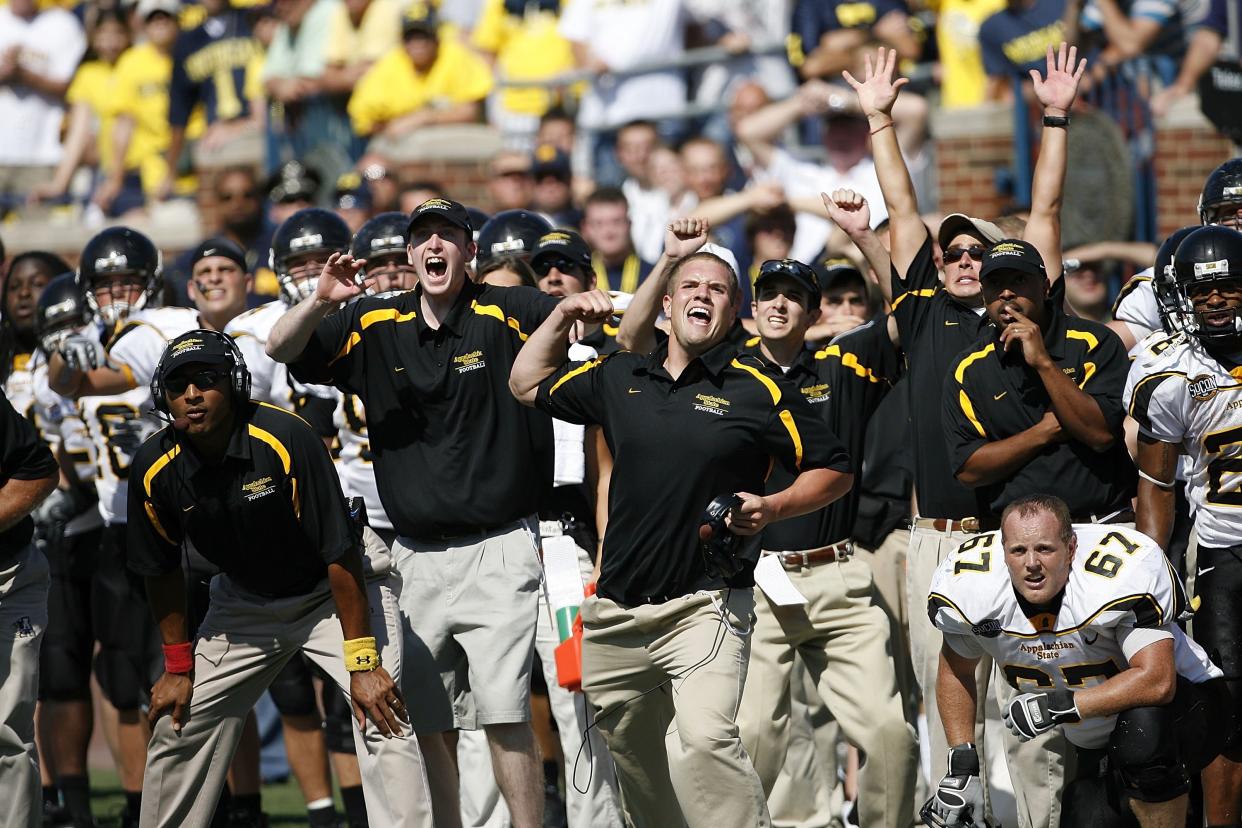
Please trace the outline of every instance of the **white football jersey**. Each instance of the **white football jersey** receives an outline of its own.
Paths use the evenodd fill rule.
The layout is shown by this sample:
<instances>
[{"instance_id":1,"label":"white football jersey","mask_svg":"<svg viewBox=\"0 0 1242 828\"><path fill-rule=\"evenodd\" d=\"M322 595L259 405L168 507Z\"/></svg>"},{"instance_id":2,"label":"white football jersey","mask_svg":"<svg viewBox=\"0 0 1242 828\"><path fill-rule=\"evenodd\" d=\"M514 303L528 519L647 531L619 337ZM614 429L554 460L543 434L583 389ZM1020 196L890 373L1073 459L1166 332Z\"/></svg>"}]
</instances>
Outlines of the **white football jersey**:
<instances>
[{"instance_id":1,"label":"white football jersey","mask_svg":"<svg viewBox=\"0 0 1242 828\"><path fill-rule=\"evenodd\" d=\"M1214 548L1230 547L1242 541L1242 368L1228 369L1208 353L1194 336L1178 335L1157 346L1161 352L1150 360L1136 361L1127 378L1124 399L1129 414L1137 421L1142 433L1161 441L1180 445L1190 461L1186 492L1194 513L1198 544Z\"/></svg>"},{"instance_id":2,"label":"white football jersey","mask_svg":"<svg viewBox=\"0 0 1242 828\"><path fill-rule=\"evenodd\" d=\"M7 400L17 413L27 419L39 432L41 437L46 441L42 426L37 417L34 389L34 377L31 363L33 358L32 354L20 353L14 355L3 383L3 391Z\"/></svg>"},{"instance_id":3,"label":"white football jersey","mask_svg":"<svg viewBox=\"0 0 1242 828\"><path fill-rule=\"evenodd\" d=\"M1126 323L1134 335L1136 340L1140 340L1154 332L1162 331L1163 327L1155 294L1153 279L1153 269L1149 267L1134 276L1122 288L1114 304L1112 318Z\"/></svg>"},{"instance_id":4,"label":"white football jersey","mask_svg":"<svg viewBox=\"0 0 1242 828\"><path fill-rule=\"evenodd\" d=\"M1174 623L1187 606L1184 589L1158 545L1144 534L1124 527L1085 524L1073 526L1078 539L1071 570L1058 611L1028 617L1018 600L1004 558L1000 532L982 534L965 542L936 569L928 600L929 616L951 646L965 657L989 654L1009 684L1023 692L1085 689L1127 669L1130 656L1157 638L1172 637L1178 674L1197 684L1222 675L1203 650ZM1086 719L1063 727L1067 739L1088 750L1105 746L1116 717Z\"/></svg>"},{"instance_id":5,"label":"white football jersey","mask_svg":"<svg viewBox=\"0 0 1242 828\"><path fill-rule=\"evenodd\" d=\"M290 378L286 365L269 358L265 350L272 329L289 307L282 301L276 300L240 314L226 325L225 332L234 338L242 354L251 376L251 398L294 412L297 398L305 393L328 399L335 399L336 390L320 386L306 386Z\"/></svg>"},{"instance_id":6,"label":"white football jersey","mask_svg":"<svg viewBox=\"0 0 1242 828\"><path fill-rule=\"evenodd\" d=\"M198 312L192 309L177 307L166 307L133 312L126 317L117 336L108 345L108 355L110 362L125 372L137 386L149 387L160 360L170 341L184 333L201 327Z\"/></svg>"},{"instance_id":7,"label":"white football jersey","mask_svg":"<svg viewBox=\"0 0 1242 828\"><path fill-rule=\"evenodd\" d=\"M382 505L372 463L372 456L366 428L366 414L361 400L355 395L341 394L334 416L334 422L337 427L340 446L337 468L344 494L348 497L362 497L366 506L369 526L392 531L393 527Z\"/></svg>"},{"instance_id":8,"label":"white football jersey","mask_svg":"<svg viewBox=\"0 0 1242 828\"><path fill-rule=\"evenodd\" d=\"M78 482L94 486L96 466L96 452L94 443L82 417L77 403L51 389L48 380L47 363L41 352L36 352L30 362L33 377L34 409L41 435L51 445L54 452L61 453L71 464ZM99 509L91 509L69 520L65 528L65 536L70 537L99 527L103 521Z\"/></svg>"}]
</instances>

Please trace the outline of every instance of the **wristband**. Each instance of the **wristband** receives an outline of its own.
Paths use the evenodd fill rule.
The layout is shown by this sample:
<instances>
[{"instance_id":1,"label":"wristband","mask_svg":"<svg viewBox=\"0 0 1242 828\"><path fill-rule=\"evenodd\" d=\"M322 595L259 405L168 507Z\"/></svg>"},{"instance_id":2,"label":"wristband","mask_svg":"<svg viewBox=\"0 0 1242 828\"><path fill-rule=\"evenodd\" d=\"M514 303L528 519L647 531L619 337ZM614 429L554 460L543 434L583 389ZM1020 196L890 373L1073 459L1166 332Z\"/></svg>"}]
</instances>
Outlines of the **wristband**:
<instances>
[{"instance_id":1,"label":"wristband","mask_svg":"<svg viewBox=\"0 0 1242 828\"><path fill-rule=\"evenodd\" d=\"M376 639L372 637L364 637L344 641L343 645L346 669L350 672L366 672L376 670L380 665L379 655L376 648Z\"/></svg>"},{"instance_id":2,"label":"wristband","mask_svg":"<svg viewBox=\"0 0 1242 828\"><path fill-rule=\"evenodd\" d=\"M189 642L174 644L163 644L163 650L165 661L165 672L172 674L190 674L193 670L194 662L193 645Z\"/></svg>"},{"instance_id":3,"label":"wristband","mask_svg":"<svg viewBox=\"0 0 1242 828\"><path fill-rule=\"evenodd\" d=\"M1070 122L1070 118L1067 116L1052 116L1044 115L1042 121L1044 127L1057 127L1064 128L1069 126Z\"/></svg>"},{"instance_id":4,"label":"wristband","mask_svg":"<svg viewBox=\"0 0 1242 828\"><path fill-rule=\"evenodd\" d=\"M889 128L893 126L893 121L889 121L889 122L881 126L870 131L870 135L874 136L885 129Z\"/></svg>"}]
</instances>

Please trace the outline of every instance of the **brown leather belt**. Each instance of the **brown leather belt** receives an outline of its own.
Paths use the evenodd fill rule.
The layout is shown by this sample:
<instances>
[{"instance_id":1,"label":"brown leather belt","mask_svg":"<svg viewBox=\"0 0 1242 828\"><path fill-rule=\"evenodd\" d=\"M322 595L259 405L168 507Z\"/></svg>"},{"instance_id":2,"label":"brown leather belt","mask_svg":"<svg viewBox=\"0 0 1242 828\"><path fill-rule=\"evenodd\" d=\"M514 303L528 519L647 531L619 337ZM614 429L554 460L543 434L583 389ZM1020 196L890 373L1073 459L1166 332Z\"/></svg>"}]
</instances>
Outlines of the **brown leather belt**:
<instances>
[{"instance_id":1,"label":"brown leather belt","mask_svg":"<svg viewBox=\"0 0 1242 828\"><path fill-rule=\"evenodd\" d=\"M809 550L795 551L779 551L771 553L777 556L785 570L795 571L802 568L820 564L846 561L854 554L851 540Z\"/></svg>"},{"instance_id":2,"label":"brown leather belt","mask_svg":"<svg viewBox=\"0 0 1242 828\"><path fill-rule=\"evenodd\" d=\"M977 533L994 531L1000 529L1000 519L996 517L987 517L983 518L969 517L959 520L924 518L920 517L913 521L914 528L931 528L938 532L954 532ZM1076 524L1108 524L1131 523L1135 521L1135 512L1128 508L1101 515L1097 514L1072 515L1070 520Z\"/></svg>"}]
</instances>

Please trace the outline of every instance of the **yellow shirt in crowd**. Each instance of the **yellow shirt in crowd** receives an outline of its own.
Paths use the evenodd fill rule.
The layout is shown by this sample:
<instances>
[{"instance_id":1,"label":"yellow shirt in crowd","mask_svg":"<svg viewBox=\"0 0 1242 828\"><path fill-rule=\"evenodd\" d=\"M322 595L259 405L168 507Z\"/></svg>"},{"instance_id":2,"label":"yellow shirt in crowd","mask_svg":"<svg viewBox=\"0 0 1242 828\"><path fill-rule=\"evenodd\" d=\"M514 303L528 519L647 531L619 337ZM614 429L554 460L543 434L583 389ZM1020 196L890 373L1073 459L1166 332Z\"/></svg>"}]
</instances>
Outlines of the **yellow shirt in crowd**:
<instances>
[{"instance_id":1,"label":"yellow shirt in crowd","mask_svg":"<svg viewBox=\"0 0 1242 828\"><path fill-rule=\"evenodd\" d=\"M979 27L990 16L1006 7L1006 0L941 0L938 4L938 20L936 28L937 45L942 69L941 88L941 106L945 108L978 106L986 100L987 78L983 65L979 39Z\"/></svg>"},{"instance_id":2,"label":"yellow shirt in crowd","mask_svg":"<svg viewBox=\"0 0 1242 828\"><path fill-rule=\"evenodd\" d=\"M86 104L95 115L98 152L101 170L108 171L112 154L112 137L116 114L115 93L117 67L98 60L83 62L78 68L66 92L66 102L72 106Z\"/></svg>"},{"instance_id":3,"label":"yellow shirt in crowd","mask_svg":"<svg viewBox=\"0 0 1242 828\"><path fill-rule=\"evenodd\" d=\"M355 132L359 135L368 135L392 120L427 107L441 107L483 100L493 88L492 74L486 63L459 43L441 35L437 59L426 74L416 71L403 45L390 49L360 80L349 99L348 110Z\"/></svg>"},{"instance_id":4,"label":"yellow shirt in crowd","mask_svg":"<svg viewBox=\"0 0 1242 828\"><path fill-rule=\"evenodd\" d=\"M507 80L542 80L573 69L575 62L570 43L558 33L558 16L547 10L533 11L521 16L509 14L505 9L504 0L487 0L472 36L472 43L478 49L495 55L498 73ZM509 88L501 96L501 106L508 112L538 116L546 112L553 98L545 88Z\"/></svg>"},{"instance_id":5,"label":"yellow shirt in crowd","mask_svg":"<svg viewBox=\"0 0 1242 828\"><path fill-rule=\"evenodd\" d=\"M391 49L401 44L401 23L402 5L395 0L371 0L366 9L358 26L354 27L345 3L339 3L333 11L325 58L328 64L350 65L361 62L377 61Z\"/></svg>"}]
</instances>

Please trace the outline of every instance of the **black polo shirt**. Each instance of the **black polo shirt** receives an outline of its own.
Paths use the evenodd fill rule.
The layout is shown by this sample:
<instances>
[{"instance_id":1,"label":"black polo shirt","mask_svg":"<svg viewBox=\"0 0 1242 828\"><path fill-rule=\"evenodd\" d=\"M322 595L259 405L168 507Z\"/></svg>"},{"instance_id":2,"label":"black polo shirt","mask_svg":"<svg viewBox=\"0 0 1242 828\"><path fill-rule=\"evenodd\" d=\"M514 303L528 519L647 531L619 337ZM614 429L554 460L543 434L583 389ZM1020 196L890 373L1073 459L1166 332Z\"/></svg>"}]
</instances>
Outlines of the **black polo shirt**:
<instances>
[{"instance_id":1,"label":"black polo shirt","mask_svg":"<svg viewBox=\"0 0 1242 828\"><path fill-rule=\"evenodd\" d=\"M327 566L360 545L360 537L350 519L333 463L320 437L299 417L276 407L252 401L241 412L222 462L206 464L186 438L167 426L142 444L132 461L128 505L128 564L139 575L154 576L168 573L182 564L184 541L191 541L198 552L246 590L269 598L308 594L327 574Z\"/></svg>"},{"instance_id":2,"label":"black polo shirt","mask_svg":"<svg viewBox=\"0 0 1242 828\"><path fill-rule=\"evenodd\" d=\"M849 457L849 469L859 480L862 471L864 438L868 421L891 387L899 368L899 353L888 336L886 314L835 338L823 349L802 351L784 375L825 424L845 444ZM806 550L850 539L857 515L860 489L857 484L846 495L819 511L772 524L764 530L763 549L783 551ZM776 492L788 487L795 478L785 468L774 468L767 481L766 492ZM747 343L746 352L764 359L757 338Z\"/></svg>"},{"instance_id":3,"label":"black polo shirt","mask_svg":"<svg viewBox=\"0 0 1242 828\"><path fill-rule=\"evenodd\" d=\"M537 512L552 483L552 426L549 418L516 402L507 385L511 367L521 345L558 304L558 300L526 287L501 288L467 282L452 310L436 330L425 324L420 306L421 288L388 297L363 297L320 323L305 350L289 368L303 382L331 384L360 398L368 414L368 432L381 502L399 535L424 540L452 537L503 525Z\"/></svg>"},{"instance_id":4,"label":"black polo shirt","mask_svg":"<svg viewBox=\"0 0 1242 828\"><path fill-rule=\"evenodd\" d=\"M39 480L58 474L58 464L46 445L41 441L35 427L15 410L6 395L0 408L0 486L11 480ZM0 556L12 554L26 547L33 539L34 523L28 515L0 533Z\"/></svg>"},{"instance_id":5,"label":"black polo shirt","mask_svg":"<svg viewBox=\"0 0 1242 828\"><path fill-rule=\"evenodd\" d=\"M1122 426L1125 414L1122 395L1130 363L1119 337L1102 324L1066 315L1056 302L1049 302L1043 342L1055 363L1098 403L1116 440L1108 450L1099 453L1073 439L1047 447L1009 480L977 489L981 515L999 515L1004 506L1023 495L1052 492L1064 500L1074 516L1100 515L1128 507L1136 487L1137 475L1123 440ZM950 470L955 473L984 443L1009 438L1033 426L1053 407L1039 375L1026 364L1017 345L1005 354L999 340L999 331L990 325L978 342L958 354L944 382L942 423L950 457Z\"/></svg>"},{"instance_id":6,"label":"black polo shirt","mask_svg":"<svg viewBox=\"0 0 1242 828\"><path fill-rule=\"evenodd\" d=\"M892 275L892 312L897 321L902 347L908 359L915 464L915 485L919 514L926 517L958 519L977 513L975 494L953 477L941 422L941 396L945 377L956 354L976 341L988 322L985 316L955 299L943 289L934 260L931 235L927 235L903 279L893 268Z\"/></svg>"},{"instance_id":7,"label":"black polo shirt","mask_svg":"<svg viewBox=\"0 0 1242 828\"><path fill-rule=\"evenodd\" d=\"M583 424L600 424L615 461L609 493L609 520L604 545L600 594L628 604L683 595L702 589L753 586L753 562L735 579L727 583L705 574L697 533L703 509L718 495L734 492L761 493L772 465L783 465L790 475L813 468L850 469L844 448L791 384L763 361L737 352L737 346L726 339L690 364L676 381L666 372L667 343L647 357L624 351L585 363L567 364L540 385L535 403L554 417Z\"/></svg>"}]
</instances>

